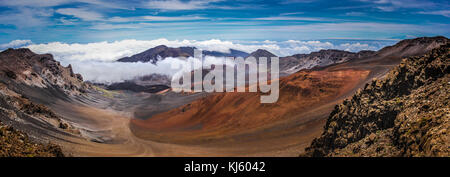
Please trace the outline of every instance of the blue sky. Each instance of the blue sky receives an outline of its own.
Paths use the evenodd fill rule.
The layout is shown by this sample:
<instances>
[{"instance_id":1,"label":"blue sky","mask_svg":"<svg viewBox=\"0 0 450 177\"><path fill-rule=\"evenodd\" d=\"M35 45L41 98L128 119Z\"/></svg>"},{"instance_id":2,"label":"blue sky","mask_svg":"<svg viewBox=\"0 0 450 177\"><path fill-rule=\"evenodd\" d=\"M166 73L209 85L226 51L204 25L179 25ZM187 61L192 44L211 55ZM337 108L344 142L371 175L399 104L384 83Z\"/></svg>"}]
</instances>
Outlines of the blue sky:
<instances>
[{"instance_id":1,"label":"blue sky","mask_svg":"<svg viewBox=\"0 0 450 177\"><path fill-rule=\"evenodd\" d=\"M148 40L162 38L173 40L201 40L216 39L236 41L265 40L273 40L277 41L288 40L347 39L364 39L383 40L411 38L418 36L430 36L441 35L449 37L450 33L450 6L448 1L428 0L346 0L342 1L312 0L286 0L282 1L236 0L231 1L219 0L155 0L128 0L124 1L112 0L0 0L0 44L4 44L17 39L30 40L34 43L45 43L57 41L71 43L78 42L82 43L104 41L114 41L128 39Z\"/></svg>"}]
</instances>

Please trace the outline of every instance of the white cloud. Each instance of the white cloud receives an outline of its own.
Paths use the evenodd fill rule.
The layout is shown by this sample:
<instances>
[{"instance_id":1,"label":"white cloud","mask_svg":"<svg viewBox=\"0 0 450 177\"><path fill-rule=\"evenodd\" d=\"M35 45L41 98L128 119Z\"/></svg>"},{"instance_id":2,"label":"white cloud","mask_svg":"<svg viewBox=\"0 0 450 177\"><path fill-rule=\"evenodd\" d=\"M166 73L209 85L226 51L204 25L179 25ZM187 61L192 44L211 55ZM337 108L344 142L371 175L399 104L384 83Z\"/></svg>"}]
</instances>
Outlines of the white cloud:
<instances>
[{"instance_id":1,"label":"white cloud","mask_svg":"<svg viewBox=\"0 0 450 177\"><path fill-rule=\"evenodd\" d=\"M58 20L61 22L61 25L74 25L76 21L77 23L78 19L71 19L63 17Z\"/></svg>"},{"instance_id":2,"label":"white cloud","mask_svg":"<svg viewBox=\"0 0 450 177\"><path fill-rule=\"evenodd\" d=\"M415 8L419 9L435 7L439 5L438 4L434 2L426 0L361 0L359 1L370 3L374 5L374 7L382 11L390 12L398 9L405 8Z\"/></svg>"},{"instance_id":3,"label":"white cloud","mask_svg":"<svg viewBox=\"0 0 450 177\"><path fill-rule=\"evenodd\" d=\"M362 16L367 15L365 13L361 12L348 12L344 14L347 16Z\"/></svg>"},{"instance_id":4,"label":"white cloud","mask_svg":"<svg viewBox=\"0 0 450 177\"><path fill-rule=\"evenodd\" d=\"M111 42L102 42L82 44L74 43L75 44L70 44L58 42L54 42L46 44L35 44L26 46L37 53L52 53L57 58L63 58L66 60L85 60L108 61L113 61L123 57L130 56L144 51L150 48L160 45L166 45L171 47L192 46L204 50L210 50L215 51L228 52L230 48L242 50L248 52L254 51L260 48L267 49L271 51L275 51L279 50L279 46L275 45L247 45L237 44L229 41L213 40L200 41L192 40L177 40L158 39L149 41L139 40L126 40Z\"/></svg>"},{"instance_id":5,"label":"white cloud","mask_svg":"<svg viewBox=\"0 0 450 177\"><path fill-rule=\"evenodd\" d=\"M6 6L15 6L38 7L49 7L61 5L67 3L71 1L65 0L47 0L43 1L27 0L0 0L0 4L2 4Z\"/></svg>"},{"instance_id":6,"label":"white cloud","mask_svg":"<svg viewBox=\"0 0 450 177\"><path fill-rule=\"evenodd\" d=\"M125 4L120 2L108 0L109 1L101 0L40 0L42 1L34 0L0 0L0 4L5 6L12 7L41 7L39 8L46 7L52 7L69 4L74 3L82 3L90 5L94 5L97 7L111 8L120 9L131 9Z\"/></svg>"},{"instance_id":7,"label":"white cloud","mask_svg":"<svg viewBox=\"0 0 450 177\"><path fill-rule=\"evenodd\" d=\"M367 33L370 32L399 32L403 33L410 32L415 32L419 31L423 33L429 33L436 34L448 32L447 27L448 25L444 24L431 28L427 25L402 24L392 23L385 23L363 22L344 22L342 23L317 23L301 25L268 26L265 30L270 30L278 32L305 32L307 33L312 31L319 32L317 31L326 32L337 32L341 31L348 32L358 32L358 31ZM262 30L260 29L253 29L256 30Z\"/></svg>"},{"instance_id":8,"label":"white cloud","mask_svg":"<svg viewBox=\"0 0 450 177\"><path fill-rule=\"evenodd\" d=\"M270 17L254 18L251 20L258 20L275 21L326 21L327 19L322 18L304 17L292 17L284 16L281 16L277 17Z\"/></svg>"},{"instance_id":9,"label":"white cloud","mask_svg":"<svg viewBox=\"0 0 450 177\"><path fill-rule=\"evenodd\" d=\"M204 9L210 7L211 7L210 4L215 2L219 2L223 0L192 0L188 1L172 0L152 0L147 3L148 7L153 9L170 10L189 10Z\"/></svg>"},{"instance_id":10,"label":"white cloud","mask_svg":"<svg viewBox=\"0 0 450 177\"><path fill-rule=\"evenodd\" d=\"M103 18L104 18L102 14L95 12L87 10L89 9L81 8L63 8L55 10L57 13L70 16L75 16L73 17L79 18L86 21L94 21L103 20Z\"/></svg>"},{"instance_id":11,"label":"white cloud","mask_svg":"<svg viewBox=\"0 0 450 177\"><path fill-rule=\"evenodd\" d=\"M379 49L367 44L357 43L350 43L343 45L336 45L330 42L316 41L305 41L291 40L278 42L268 40L260 42L255 41L251 42L244 42L236 43L229 41L224 41L216 39L200 41L194 40L169 40L162 38L163 39L149 40L126 40L111 42L101 42L82 44L76 43L70 44L58 42L54 42L45 44L34 44L26 46L28 48L37 53L52 53L58 60L73 61L114 61L123 57L130 56L160 45L165 45L171 47L191 46L203 50L226 52L229 52L229 49L234 49L244 51L250 53L259 49L265 49L279 56L286 56L301 53L309 53L313 51L317 51L323 49L338 49L354 51L365 50L374 50Z\"/></svg>"},{"instance_id":12,"label":"white cloud","mask_svg":"<svg viewBox=\"0 0 450 177\"><path fill-rule=\"evenodd\" d=\"M418 13L422 14L426 14L435 15L439 15L447 17L450 17L450 10L442 10L438 11L423 11Z\"/></svg>"},{"instance_id":13,"label":"white cloud","mask_svg":"<svg viewBox=\"0 0 450 177\"><path fill-rule=\"evenodd\" d=\"M342 50L349 51L353 51L370 50L377 50L379 49L373 46L369 46L368 44L362 44L358 42L356 43L346 43L339 45L339 47L338 48Z\"/></svg>"},{"instance_id":14,"label":"white cloud","mask_svg":"<svg viewBox=\"0 0 450 177\"><path fill-rule=\"evenodd\" d=\"M284 16L295 15L304 14L304 12L293 12L291 13L281 13L280 16Z\"/></svg>"},{"instance_id":15,"label":"white cloud","mask_svg":"<svg viewBox=\"0 0 450 177\"><path fill-rule=\"evenodd\" d=\"M127 22L146 21L186 21L197 20L208 19L208 18L197 16L138 16L136 17L114 17L110 18L107 20L105 21L114 22Z\"/></svg>"},{"instance_id":16,"label":"white cloud","mask_svg":"<svg viewBox=\"0 0 450 177\"><path fill-rule=\"evenodd\" d=\"M4 11L6 12L0 14L0 23L6 25L13 25L19 28L33 27L42 26L49 24L49 16L53 15L53 10L43 9L21 8L18 9L13 11Z\"/></svg>"},{"instance_id":17,"label":"white cloud","mask_svg":"<svg viewBox=\"0 0 450 177\"><path fill-rule=\"evenodd\" d=\"M31 44L32 44L32 41L30 40L14 40L10 42L5 44L0 44L0 49L12 48L16 48Z\"/></svg>"},{"instance_id":18,"label":"white cloud","mask_svg":"<svg viewBox=\"0 0 450 177\"><path fill-rule=\"evenodd\" d=\"M82 74L85 80L90 81L97 83L104 83L108 84L132 79L137 77L142 76L153 74L161 74L176 77L181 77L181 73L193 71L191 70L200 68L202 64L206 66L210 66L214 64L223 64L224 58L219 58L208 56L203 59L203 63L198 59L192 57L185 59L171 58L167 58L159 62L155 65L151 63L143 63L139 62L133 63L111 62L97 61L72 61L71 64L74 72Z\"/></svg>"},{"instance_id":19,"label":"white cloud","mask_svg":"<svg viewBox=\"0 0 450 177\"><path fill-rule=\"evenodd\" d=\"M74 72L82 74L85 80L98 83L104 83L108 84L116 82L120 82L125 80L129 80L139 76L143 76L155 73L169 75L173 74L177 71L171 70L170 65L171 62L183 62L182 60L171 58L166 59L168 60L161 63L157 65L159 66L149 63L131 63L113 62L91 61L71 61Z\"/></svg>"}]
</instances>

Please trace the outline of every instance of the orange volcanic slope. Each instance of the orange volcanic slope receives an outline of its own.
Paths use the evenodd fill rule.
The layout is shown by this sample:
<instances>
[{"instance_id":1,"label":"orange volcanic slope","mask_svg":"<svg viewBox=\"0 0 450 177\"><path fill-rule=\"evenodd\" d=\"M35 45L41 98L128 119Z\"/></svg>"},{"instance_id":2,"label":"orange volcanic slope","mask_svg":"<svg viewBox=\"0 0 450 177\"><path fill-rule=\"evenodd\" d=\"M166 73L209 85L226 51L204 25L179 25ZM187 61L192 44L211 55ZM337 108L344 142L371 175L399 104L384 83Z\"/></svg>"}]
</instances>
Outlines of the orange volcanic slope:
<instances>
[{"instance_id":1,"label":"orange volcanic slope","mask_svg":"<svg viewBox=\"0 0 450 177\"><path fill-rule=\"evenodd\" d=\"M271 126L278 122L287 121L297 118L299 114L307 112L321 105L332 102L346 95L365 80L371 71L368 70L347 69L330 71L329 70L315 71L308 70L299 72L284 78L280 78L280 96L278 102L271 104L260 104L260 93L217 93L164 113L158 114L146 120L133 119L130 126L134 134L140 138L149 139L157 141L183 143L198 141L218 139L255 132L259 129L266 128Z\"/></svg>"}]
</instances>

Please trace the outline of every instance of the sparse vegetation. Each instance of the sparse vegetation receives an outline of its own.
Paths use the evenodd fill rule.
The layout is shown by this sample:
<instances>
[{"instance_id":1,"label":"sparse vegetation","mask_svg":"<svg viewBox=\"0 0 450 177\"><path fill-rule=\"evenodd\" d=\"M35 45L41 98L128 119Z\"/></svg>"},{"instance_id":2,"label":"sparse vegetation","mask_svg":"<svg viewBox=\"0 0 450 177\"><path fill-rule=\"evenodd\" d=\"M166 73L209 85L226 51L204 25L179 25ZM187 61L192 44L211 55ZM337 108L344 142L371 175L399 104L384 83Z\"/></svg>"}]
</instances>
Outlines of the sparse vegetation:
<instances>
[{"instance_id":1,"label":"sparse vegetation","mask_svg":"<svg viewBox=\"0 0 450 177\"><path fill-rule=\"evenodd\" d=\"M11 127L5 125L0 122L0 157L65 157L60 147L56 145L51 144L45 145L32 142L27 135L19 131L18 131Z\"/></svg>"},{"instance_id":2,"label":"sparse vegetation","mask_svg":"<svg viewBox=\"0 0 450 177\"><path fill-rule=\"evenodd\" d=\"M102 93L102 95L108 98L115 98L113 97L119 94L117 91L111 91L101 88L97 86L93 86L93 88L97 91Z\"/></svg>"}]
</instances>

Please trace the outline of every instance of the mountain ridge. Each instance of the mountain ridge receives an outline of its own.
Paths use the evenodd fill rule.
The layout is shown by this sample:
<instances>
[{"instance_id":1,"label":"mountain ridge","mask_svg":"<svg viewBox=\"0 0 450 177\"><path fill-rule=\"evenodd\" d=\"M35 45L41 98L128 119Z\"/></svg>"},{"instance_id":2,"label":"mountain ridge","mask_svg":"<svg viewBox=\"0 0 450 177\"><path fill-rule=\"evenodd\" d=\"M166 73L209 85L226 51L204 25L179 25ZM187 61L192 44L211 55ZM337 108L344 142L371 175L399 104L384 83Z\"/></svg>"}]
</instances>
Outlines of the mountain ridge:
<instances>
[{"instance_id":1,"label":"mountain ridge","mask_svg":"<svg viewBox=\"0 0 450 177\"><path fill-rule=\"evenodd\" d=\"M449 126L448 111L450 71L450 44L447 43L423 56L406 58L395 68L389 72L385 78L375 80L367 84L349 100L345 100L342 104L336 106L329 116L322 135L318 138L314 139L310 146L306 148L305 156L449 156L449 141L444 139L449 132L444 128Z\"/></svg>"},{"instance_id":2,"label":"mountain ridge","mask_svg":"<svg viewBox=\"0 0 450 177\"><path fill-rule=\"evenodd\" d=\"M161 60L163 60L168 57L184 57L186 58L194 56L194 51L197 47L180 47L176 48L168 47L164 45L160 45L129 57L125 57L117 60L117 61L122 62L150 62L154 64ZM249 54L245 52L233 49L230 49L230 53L227 53L215 51L210 51L204 50L203 55L213 56L218 57L247 57Z\"/></svg>"}]
</instances>

